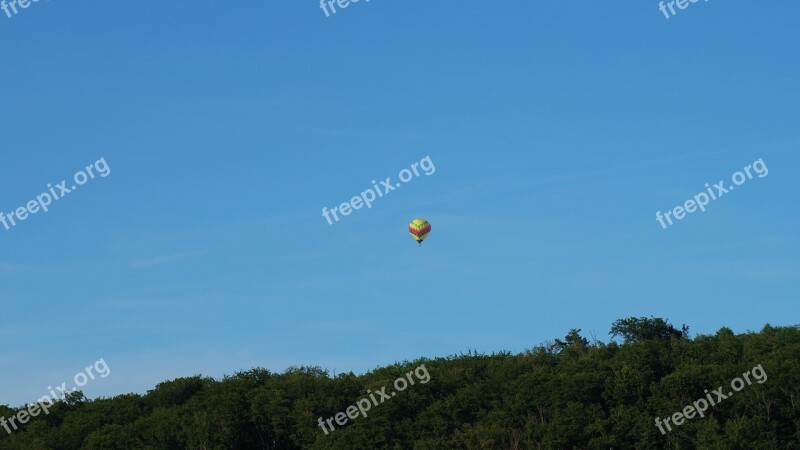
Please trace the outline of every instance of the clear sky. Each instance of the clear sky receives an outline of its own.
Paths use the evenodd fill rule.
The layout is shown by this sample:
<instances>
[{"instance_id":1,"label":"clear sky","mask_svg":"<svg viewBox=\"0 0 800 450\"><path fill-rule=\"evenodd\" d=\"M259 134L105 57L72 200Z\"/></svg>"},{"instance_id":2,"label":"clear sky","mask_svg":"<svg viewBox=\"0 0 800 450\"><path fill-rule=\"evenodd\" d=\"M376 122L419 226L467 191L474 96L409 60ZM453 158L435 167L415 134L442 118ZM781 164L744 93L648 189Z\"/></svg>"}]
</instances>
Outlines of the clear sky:
<instances>
[{"instance_id":1,"label":"clear sky","mask_svg":"<svg viewBox=\"0 0 800 450\"><path fill-rule=\"evenodd\" d=\"M50 1L34 3L10 19L0 10L0 210L7 214L102 157L111 171L8 230L0 228L0 402L16 405L34 400L102 357L112 374L83 388L88 397L145 391L164 379L197 374L219 376L259 365L280 372L293 365L316 365L338 372L363 372L393 362L465 352L520 351L578 328L605 339L615 318L655 315L689 325L692 333L713 333L724 325L738 332L800 322L800 285L798 187L800 125L800 2L700 1L667 20L653 0L614 2L511 1L501 2L365 0L327 17L315 1L256 2ZM668 211L762 157L769 176L753 179L665 230L655 219L656 211ZM332 208L429 155L436 173L419 177L330 226L322 216L322 207ZM420 249L405 229L416 216L431 222L433 231Z\"/></svg>"}]
</instances>

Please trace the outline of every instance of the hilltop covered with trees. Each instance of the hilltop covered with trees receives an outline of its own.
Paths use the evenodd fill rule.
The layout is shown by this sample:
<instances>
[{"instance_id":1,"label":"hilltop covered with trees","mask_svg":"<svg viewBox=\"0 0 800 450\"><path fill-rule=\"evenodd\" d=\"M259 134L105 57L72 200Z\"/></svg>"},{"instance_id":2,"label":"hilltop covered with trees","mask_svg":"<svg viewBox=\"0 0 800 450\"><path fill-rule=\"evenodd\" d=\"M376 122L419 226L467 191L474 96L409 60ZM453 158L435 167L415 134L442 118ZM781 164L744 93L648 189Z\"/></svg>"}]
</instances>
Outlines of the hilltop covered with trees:
<instances>
[{"instance_id":1,"label":"hilltop covered with trees","mask_svg":"<svg viewBox=\"0 0 800 450\"><path fill-rule=\"evenodd\" d=\"M257 368L218 380L197 376L163 382L144 395L127 394L107 399L87 400L78 392L52 407L48 416L38 416L10 436L0 428L0 449L422 449L739 449L800 449L800 328L766 326L760 331L736 335L725 327L714 334L690 337L685 326L679 329L659 318L630 318L614 322L610 333L622 342L590 342L577 331L519 354L504 352L487 355L473 353L400 363L359 375L348 373L331 376L326 370L310 367L294 368L280 374ZM367 395L367 390L377 391L423 363L431 376L429 383L418 383L372 409L366 418L360 417L326 435L318 425L318 417L329 418ZM762 384L755 383L707 410L704 418L694 418L664 434L653 424L656 417L669 417L720 385L728 389L731 380L760 364L769 378ZM0 416L11 417L17 409L0 406Z\"/></svg>"}]
</instances>

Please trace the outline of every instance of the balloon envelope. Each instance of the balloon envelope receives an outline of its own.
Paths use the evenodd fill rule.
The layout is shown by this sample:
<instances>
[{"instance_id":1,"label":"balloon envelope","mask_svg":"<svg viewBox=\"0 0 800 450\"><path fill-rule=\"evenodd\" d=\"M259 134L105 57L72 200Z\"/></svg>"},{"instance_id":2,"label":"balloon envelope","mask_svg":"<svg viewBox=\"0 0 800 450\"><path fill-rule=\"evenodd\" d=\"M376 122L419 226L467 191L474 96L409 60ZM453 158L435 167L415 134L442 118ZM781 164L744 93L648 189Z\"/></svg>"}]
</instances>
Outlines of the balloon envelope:
<instances>
[{"instance_id":1,"label":"balloon envelope","mask_svg":"<svg viewBox=\"0 0 800 450\"><path fill-rule=\"evenodd\" d=\"M431 230L431 225L426 220L422 219L413 219L410 223L408 228L412 238L421 244L423 240L427 238Z\"/></svg>"}]
</instances>

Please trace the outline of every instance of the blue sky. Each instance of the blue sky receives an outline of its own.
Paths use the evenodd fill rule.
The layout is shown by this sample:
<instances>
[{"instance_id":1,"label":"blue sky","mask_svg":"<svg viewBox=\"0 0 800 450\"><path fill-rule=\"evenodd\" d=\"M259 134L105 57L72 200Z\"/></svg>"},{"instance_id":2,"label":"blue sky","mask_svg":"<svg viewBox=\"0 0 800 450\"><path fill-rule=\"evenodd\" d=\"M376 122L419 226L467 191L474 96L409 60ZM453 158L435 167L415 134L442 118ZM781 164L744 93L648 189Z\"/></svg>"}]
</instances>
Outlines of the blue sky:
<instances>
[{"instance_id":1,"label":"blue sky","mask_svg":"<svg viewBox=\"0 0 800 450\"><path fill-rule=\"evenodd\" d=\"M10 19L0 12L0 113L0 211L10 212L102 156L112 170L6 232L0 227L0 373L0 403L17 404L34 401L102 356L112 374L83 388L89 397L144 391L163 380L200 373L216 377L260 365L279 372L292 365L318 365L331 370L363 372L388 363L467 351L520 351L579 327L604 339L614 319L651 314L689 325L693 333L712 333L724 325L738 332L800 322L797 185L800 115L798 2L699 1L667 21L654 2L506 2L502 4L374 0L354 4L327 19L316 2L54 2L37 2ZM761 157L770 170L664 231L655 219L655 211L667 211ZM427 156L435 163L436 173L416 179L331 226L321 213ZM421 249L408 236L406 224L416 216L428 219L434 229Z\"/></svg>"}]
</instances>

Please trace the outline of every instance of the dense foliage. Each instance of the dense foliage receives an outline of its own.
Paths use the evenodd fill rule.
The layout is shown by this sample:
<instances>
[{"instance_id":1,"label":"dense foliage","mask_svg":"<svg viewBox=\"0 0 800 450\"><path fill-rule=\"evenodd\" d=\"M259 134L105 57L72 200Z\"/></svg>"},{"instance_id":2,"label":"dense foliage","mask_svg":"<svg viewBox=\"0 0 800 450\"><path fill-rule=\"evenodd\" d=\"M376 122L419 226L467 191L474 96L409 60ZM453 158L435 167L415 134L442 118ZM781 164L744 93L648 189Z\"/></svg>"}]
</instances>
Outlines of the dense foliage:
<instances>
[{"instance_id":1,"label":"dense foliage","mask_svg":"<svg viewBox=\"0 0 800 450\"><path fill-rule=\"evenodd\" d=\"M590 342L573 329L566 337L519 354L468 354L392 365L358 376L350 373L333 376L318 368L295 368L281 374L258 368L218 380L198 376L163 382L145 395L130 394L90 401L78 393L53 406L48 416L39 416L11 435L0 429L0 449L444 449L656 449L660 448L743 449L800 449L800 330L796 327L765 327L761 332L736 335L725 327L714 335L689 337L687 327L677 329L662 319L632 318L615 322L610 334L624 338L624 342ZM329 418L365 397L368 388L375 392L423 363L431 376L427 384L418 383L345 426L325 435L318 425L318 417ZM679 411L718 386L728 387L731 380L761 363L768 377L764 384L754 383L708 410L705 418L695 418L663 435L653 422ZM0 406L0 416L10 417L16 410Z\"/></svg>"}]
</instances>

